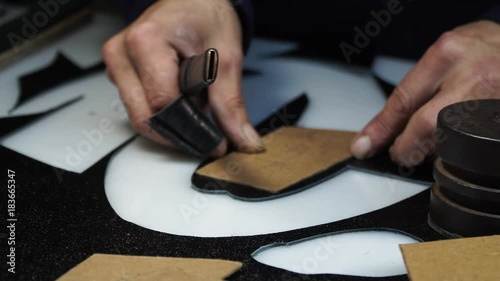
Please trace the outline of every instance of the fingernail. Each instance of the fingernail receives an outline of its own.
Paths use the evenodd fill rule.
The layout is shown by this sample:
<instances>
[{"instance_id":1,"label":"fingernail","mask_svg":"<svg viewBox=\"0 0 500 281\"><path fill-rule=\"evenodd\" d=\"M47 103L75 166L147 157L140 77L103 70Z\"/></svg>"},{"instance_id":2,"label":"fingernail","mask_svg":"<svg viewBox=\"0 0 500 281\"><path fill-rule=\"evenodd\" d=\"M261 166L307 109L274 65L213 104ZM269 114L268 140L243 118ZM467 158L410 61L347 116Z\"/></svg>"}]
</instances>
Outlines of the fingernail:
<instances>
[{"instance_id":1,"label":"fingernail","mask_svg":"<svg viewBox=\"0 0 500 281\"><path fill-rule=\"evenodd\" d=\"M391 161L396 163L399 164L398 160L394 151L394 145L391 145L388 151L389 153L389 155L391 159Z\"/></svg>"},{"instance_id":2,"label":"fingernail","mask_svg":"<svg viewBox=\"0 0 500 281\"><path fill-rule=\"evenodd\" d=\"M245 138L246 142L242 148L239 150L250 153L255 153L262 152L266 149L259 135L255 130L251 124L247 123L242 126L242 128L243 134Z\"/></svg>"},{"instance_id":3,"label":"fingernail","mask_svg":"<svg viewBox=\"0 0 500 281\"><path fill-rule=\"evenodd\" d=\"M356 140L352 145L351 147L351 151L355 158L362 160L371 156L371 151L372 147L371 140L368 136L365 135L358 138Z\"/></svg>"}]
</instances>

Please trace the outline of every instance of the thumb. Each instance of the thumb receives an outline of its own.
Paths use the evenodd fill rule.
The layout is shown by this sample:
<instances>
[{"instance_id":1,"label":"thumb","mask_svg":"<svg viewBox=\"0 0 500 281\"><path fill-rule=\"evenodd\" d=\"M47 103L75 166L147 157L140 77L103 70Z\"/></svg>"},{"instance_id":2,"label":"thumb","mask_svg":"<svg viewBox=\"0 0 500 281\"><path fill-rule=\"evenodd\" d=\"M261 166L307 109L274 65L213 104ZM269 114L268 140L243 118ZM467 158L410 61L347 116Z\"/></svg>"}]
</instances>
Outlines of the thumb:
<instances>
[{"instance_id":1,"label":"thumb","mask_svg":"<svg viewBox=\"0 0 500 281\"><path fill-rule=\"evenodd\" d=\"M219 61L218 78L209 89L209 104L214 115L215 119L228 138L237 148L240 151L251 153L262 152L265 148L259 135L250 123L247 114L242 93L241 79L242 75L243 56L241 52L227 52L221 51L219 54Z\"/></svg>"}]
</instances>

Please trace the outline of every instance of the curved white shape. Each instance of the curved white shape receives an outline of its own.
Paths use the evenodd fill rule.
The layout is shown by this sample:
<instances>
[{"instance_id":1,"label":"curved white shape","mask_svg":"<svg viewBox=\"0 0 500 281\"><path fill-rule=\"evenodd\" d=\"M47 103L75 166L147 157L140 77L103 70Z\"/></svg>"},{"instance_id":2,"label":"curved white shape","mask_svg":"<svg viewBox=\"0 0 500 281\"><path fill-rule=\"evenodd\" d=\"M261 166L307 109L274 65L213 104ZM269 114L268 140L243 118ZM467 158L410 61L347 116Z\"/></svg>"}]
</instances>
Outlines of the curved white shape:
<instances>
[{"instance_id":1,"label":"curved white shape","mask_svg":"<svg viewBox=\"0 0 500 281\"><path fill-rule=\"evenodd\" d=\"M423 185L355 171L346 171L332 179L296 194L269 201L257 202L244 202L223 194L205 194L192 189L190 178L199 162L175 152L166 152L164 148L140 137L125 147L110 160L105 178L105 191L111 206L121 218L146 228L176 235L207 237L243 236L273 233L308 227L341 220L380 209L417 194L427 188Z\"/></svg>"},{"instance_id":2,"label":"curved white shape","mask_svg":"<svg viewBox=\"0 0 500 281\"><path fill-rule=\"evenodd\" d=\"M121 218L147 228L172 234L203 237L245 236L280 232L328 223L363 214L391 205L425 190L427 186L354 171L348 171L330 180L296 194L269 201L259 202L244 202L223 194L203 194L191 188L191 176L199 161L164 149L139 137L115 155L108 165L105 181L106 194L111 205ZM293 46L285 44L281 46L275 42L257 40L253 42L245 66L260 71L262 75L248 77L243 82L247 107L252 122L256 123L268 116L274 109L280 107L303 91L307 92L310 99L309 105L298 125L311 128L359 130L384 106L385 98L368 69L324 62L284 58L270 58L262 59L262 55L278 53Z\"/></svg>"},{"instance_id":3,"label":"curved white shape","mask_svg":"<svg viewBox=\"0 0 500 281\"><path fill-rule=\"evenodd\" d=\"M312 128L360 131L383 107L387 99L367 68L348 66L338 63L330 63L293 58L269 58L264 60L255 60L251 59L246 62L247 67L260 71L262 75L251 76L243 80L245 102L252 122L257 123L267 117L273 110L282 106L302 92L306 92L310 98L308 107L297 125Z\"/></svg>"},{"instance_id":4,"label":"curved white shape","mask_svg":"<svg viewBox=\"0 0 500 281\"><path fill-rule=\"evenodd\" d=\"M402 255L399 248L400 244L419 243L416 239L402 233L383 230L335 233L330 235L308 238L282 245L269 245L261 248L253 254L253 258L261 263L294 272L305 274L334 274L373 277L384 277L400 275L407 273Z\"/></svg>"},{"instance_id":5,"label":"curved white shape","mask_svg":"<svg viewBox=\"0 0 500 281\"><path fill-rule=\"evenodd\" d=\"M83 68L89 67L103 60L101 48L104 42L113 35L123 28L124 24L119 17L108 14L97 13L91 22L53 42L34 53L24 57L15 63L7 67L0 72L0 85L2 85L2 101L0 104L0 118L6 117L27 115L45 112L67 102L82 94L80 93L62 93L57 91L49 90L42 94L32 99L12 112L9 112L16 102L20 93L18 81L18 77L25 75L50 65L56 57L58 52L62 53L75 64Z\"/></svg>"},{"instance_id":6,"label":"curved white shape","mask_svg":"<svg viewBox=\"0 0 500 281\"><path fill-rule=\"evenodd\" d=\"M31 158L60 169L77 173L82 173L102 158L125 142L133 137L136 133L130 128L125 110L118 93L114 86L106 77L105 72L101 71L90 76L67 83L52 90L53 93L73 95L79 94L84 96L82 99L55 112L45 115L2 138L1 145Z\"/></svg>"}]
</instances>

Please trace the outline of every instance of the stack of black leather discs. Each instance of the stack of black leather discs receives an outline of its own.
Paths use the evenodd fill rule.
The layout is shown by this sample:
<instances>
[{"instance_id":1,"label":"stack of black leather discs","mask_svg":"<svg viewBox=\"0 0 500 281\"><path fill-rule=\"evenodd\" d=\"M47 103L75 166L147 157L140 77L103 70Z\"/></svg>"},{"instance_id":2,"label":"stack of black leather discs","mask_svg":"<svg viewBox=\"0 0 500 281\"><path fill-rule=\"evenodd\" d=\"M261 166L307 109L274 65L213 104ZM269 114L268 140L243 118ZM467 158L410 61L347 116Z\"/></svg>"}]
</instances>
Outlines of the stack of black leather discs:
<instances>
[{"instance_id":1,"label":"stack of black leather discs","mask_svg":"<svg viewBox=\"0 0 500 281\"><path fill-rule=\"evenodd\" d=\"M429 218L430 225L439 232L449 237L464 237L500 234L500 100L488 100L468 101L450 105L441 110L438 116L436 139L436 150L438 157L434 165L434 178L436 182L432 185Z\"/></svg>"}]
</instances>

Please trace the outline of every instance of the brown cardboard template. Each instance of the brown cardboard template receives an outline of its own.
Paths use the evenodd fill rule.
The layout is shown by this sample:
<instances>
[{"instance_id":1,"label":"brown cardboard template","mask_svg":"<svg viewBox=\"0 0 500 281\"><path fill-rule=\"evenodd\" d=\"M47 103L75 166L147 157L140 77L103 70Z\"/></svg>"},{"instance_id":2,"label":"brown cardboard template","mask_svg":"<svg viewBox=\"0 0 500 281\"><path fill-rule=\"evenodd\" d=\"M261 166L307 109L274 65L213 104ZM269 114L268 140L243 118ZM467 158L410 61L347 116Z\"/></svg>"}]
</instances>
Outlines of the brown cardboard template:
<instances>
[{"instance_id":1,"label":"brown cardboard template","mask_svg":"<svg viewBox=\"0 0 500 281\"><path fill-rule=\"evenodd\" d=\"M467 238L412 244L401 245L401 247L408 272L411 281L441 281L445 280L496 281L500 280L500 236L484 236L486 237Z\"/></svg>"},{"instance_id":2,"label":"brown cardboard template","mask_svg":"<svg viewBox=\"0 0 500 281\"><path fill-rule=\"evenodd\" d=\"M263 137L263 141L266 146L266 152L258 154L248 154L237 152L233 152L197 170L196 174L207 177L252 187L273 193L277 193L293 184L312 176L350 157L350 142L356 134L355 132L329 130L311 129L296 127L283 127Z\"/></svg>"},{"instance_id":3,"label":"brown cardboard template","mask_svg":"<svg viewBox=\"0 0 500 281\"><path fill-rule=\"evenodd\" d=\"M87 281L91 280L96 281L123 280L146 281L176 281L180 280L187 281L220 281L232 274L241 268L242 264L239 262L220 260L181 258L159 257L131 256L100 254L94 254L59 278L58 281Z\"/></svg>"}]
</instances>

